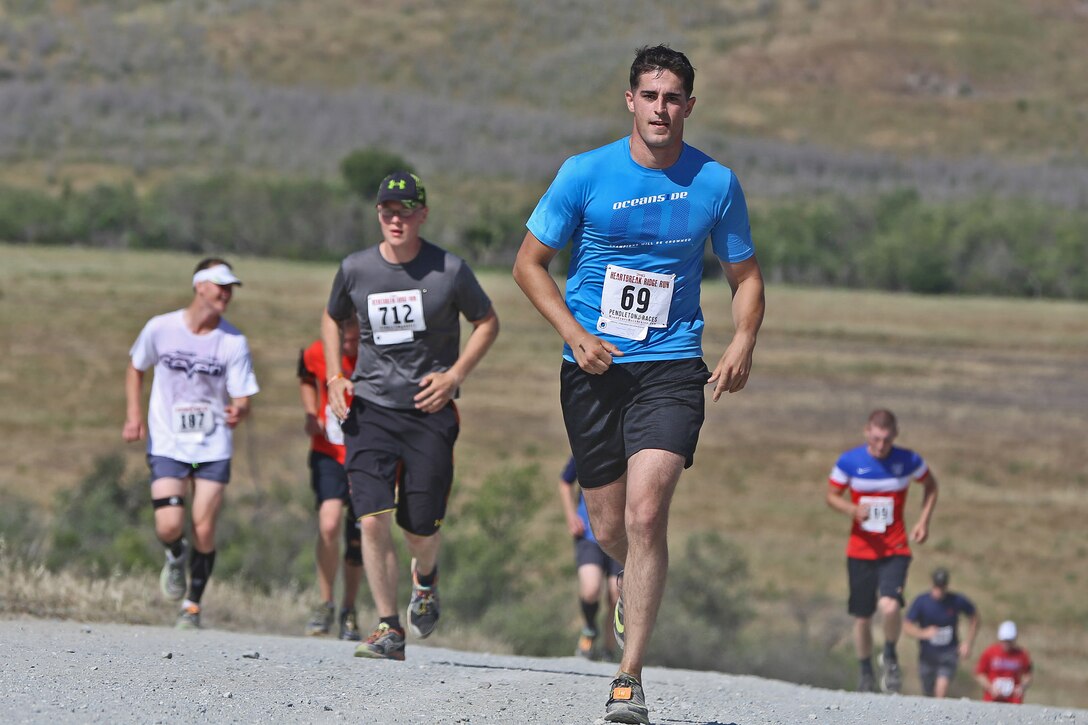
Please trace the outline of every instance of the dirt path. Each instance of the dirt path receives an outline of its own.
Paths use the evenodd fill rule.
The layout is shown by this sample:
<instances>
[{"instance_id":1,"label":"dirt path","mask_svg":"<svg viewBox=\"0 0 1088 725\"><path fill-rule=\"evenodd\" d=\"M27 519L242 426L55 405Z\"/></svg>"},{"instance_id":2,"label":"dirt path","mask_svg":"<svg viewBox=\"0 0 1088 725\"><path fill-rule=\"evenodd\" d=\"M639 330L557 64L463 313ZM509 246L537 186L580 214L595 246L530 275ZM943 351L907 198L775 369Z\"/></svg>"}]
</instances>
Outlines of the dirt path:
<instances>
[{"instance_id":1,"label":"dirt path","mask_svg":"<svg viewBox=\"0 0 1088 725\"><path fill-rule=\"evenodd\" d=\"M353 645L333 640L267 636L216 631L179 632L166 628L17 619L0 621L0 718L5 722L225 722L502 723L540 724L595 722L601 715L614 665L588 662L573 657L549 659L486 655L410 644L406 663L353 659ZM1043 723L1088 724L1088 710L1003 706L967 701L938 702L921 698L866 695L818 689L749 677L650 667L644 675L653 723L695 725L796 725L800 723L859 725L898 725L906 723L958 723L982 725Z\"/></svg>"}]
</instances>

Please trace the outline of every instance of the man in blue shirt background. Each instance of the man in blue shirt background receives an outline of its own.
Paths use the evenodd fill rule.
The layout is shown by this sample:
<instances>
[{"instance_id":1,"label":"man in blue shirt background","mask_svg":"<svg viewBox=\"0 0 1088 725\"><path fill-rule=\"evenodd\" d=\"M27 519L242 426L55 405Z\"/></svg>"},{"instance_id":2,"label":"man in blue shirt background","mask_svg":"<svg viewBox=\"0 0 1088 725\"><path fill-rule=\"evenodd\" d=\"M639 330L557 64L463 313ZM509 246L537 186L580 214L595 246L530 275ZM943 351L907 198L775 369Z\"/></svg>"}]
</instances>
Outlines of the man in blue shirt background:
<instances>
[{"instance_id":1,"label":"man in blue shirt background","mask_svg":"<svg viewBox=\"0 0 1088 725\"><path fill-rule=\"evenodd\" d=\"M909 635L919 639L919 673L924 695L940 698L945 697L960 660L969 658L980 625L980 617L974 604L966 596L948 590L949 574L947 569L940 567L933 571L931 590L915 598L911 604L904 621L903 630ZM958 637L958 621L961 614L968 618L968 630L966 638L961 642Z\"/></svg>"}]
</instances>

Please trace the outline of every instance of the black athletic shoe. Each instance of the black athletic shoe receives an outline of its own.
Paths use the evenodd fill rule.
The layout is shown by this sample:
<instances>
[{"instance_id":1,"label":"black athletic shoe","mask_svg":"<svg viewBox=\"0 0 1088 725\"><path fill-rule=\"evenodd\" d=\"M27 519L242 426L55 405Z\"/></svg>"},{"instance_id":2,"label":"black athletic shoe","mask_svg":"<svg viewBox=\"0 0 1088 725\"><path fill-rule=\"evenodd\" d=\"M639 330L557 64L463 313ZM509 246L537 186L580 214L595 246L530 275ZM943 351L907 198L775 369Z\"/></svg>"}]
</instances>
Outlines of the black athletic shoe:
<instances>
[{"instance_id":1,"label":"black athletic shoe","mask_svg":"<svg viewBox=\"0 0 1088 725\"><path fill-rule=\"evenodd\" d=\"M873 673L869 672L862 672L859 676L857 691L865 693L878 692L878 690Z\"/></svg>"},{"instance_id":2,"label":"black athletic shoe","mask_svg":"<svg viewBox=\"0 0 1088 725\"><path fill-rule=\"evenodd\" d=\"M362 639L360 630L358 629L356 610L354 608L347 610L342 610L339 617L339 639L349 641L359 641Z\"/></svg>"},{"instance_id":3,"label":"black athletic shoe","mask_svg":"<svg viewBox=\"0 0 1088 725\"><path fill-rule=\"evenodd\" d=\"M413 635L422 639L428 637L434 630L440 615L439 600L437 588L437 581L430 587L419 586L415 560L413 558L411 567L413 578L413 590L407 610L408 626Z\"/></svg>"}]
</instances>

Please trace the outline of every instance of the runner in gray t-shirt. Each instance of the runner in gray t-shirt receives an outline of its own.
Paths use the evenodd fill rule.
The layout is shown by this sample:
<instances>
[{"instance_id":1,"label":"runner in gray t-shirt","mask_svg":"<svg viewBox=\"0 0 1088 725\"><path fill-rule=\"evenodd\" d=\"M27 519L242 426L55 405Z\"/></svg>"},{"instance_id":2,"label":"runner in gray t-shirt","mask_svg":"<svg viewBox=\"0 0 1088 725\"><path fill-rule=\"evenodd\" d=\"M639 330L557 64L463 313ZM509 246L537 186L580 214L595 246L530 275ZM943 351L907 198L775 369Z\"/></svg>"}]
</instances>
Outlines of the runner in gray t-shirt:
<instances>
[{"instance_id":1,"label":"runner in gray t-shirt","mask_svg":"<svg viewBox=\"0 0 1088 725\"><path fill-rule=\"evenodd\" d=\"M338 322L356 314L361 328L358 362L351 381L338 373L328 379L329 405L343 421L352 504L362 524L364 566L379 618L377 629L354 651L356 656L404 660L405 633L396 610L397 574L392 534L393 518L403 531L412 560L413 590L407 612L408 626L416 637L425 638L434 630L439 614L437 587L439 534L453 477L453 447L460 429L454 400L463 381L495 341L500 325L489 300L466 262L422 239L419 234L428 212L424 186L416 175L400 171L383 179L376 199L383 240L378 246L352 254L341 262L322 321L322 334L329 370L338 370ZM474 326L463 351L460 347L460 319L462 315ZM346 398L354 382L354 396L349 405Z\"/></svg>"}]
</instances>

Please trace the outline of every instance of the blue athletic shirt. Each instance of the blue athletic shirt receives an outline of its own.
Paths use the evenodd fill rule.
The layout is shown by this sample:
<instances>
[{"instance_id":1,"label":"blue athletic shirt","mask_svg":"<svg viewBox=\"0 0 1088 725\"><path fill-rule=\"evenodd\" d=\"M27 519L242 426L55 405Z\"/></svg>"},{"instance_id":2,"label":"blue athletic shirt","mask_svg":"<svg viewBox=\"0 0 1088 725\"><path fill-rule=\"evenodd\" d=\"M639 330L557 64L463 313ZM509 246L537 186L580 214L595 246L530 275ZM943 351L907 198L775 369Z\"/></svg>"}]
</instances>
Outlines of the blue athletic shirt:
<instances>
[{"instance_id":1,"label":"blue athletic shirt","mask_svg":"<svg viewBox=\"0 0 1088 725\"><path fill-rule=\"evenodd\" d=\"M567 159L526 224L530 232L545 245L557 249L573 244L566 288L566 304L582 327L617 346L624 354L613 361L619 363L702 357L701 338L703 324L700 296L705 240L710 237L715 255L734 264L754 255L747 207L741 187L732 171L686 143L677 162L667 169L642 168L631 158L629 136L615 142ZM666 327L650 327L643 341L608 334L598 327L606 267L610 264L643 272L676 275ZM564 359L575 362L568 345L564 347Z\"/></svg>"},{"instance_id":2,"label":"blue athletic shirt","mask_svg":"<svg viewBox=\"0 0 1088 725\"><path fill-rule=\"evenodd\" d=\"M940 654L955 650L959 643L957 629L958 618L961 613L969 617L973 616L976 610L975 606L966 596L953 592L946 592L944 597L939 601L933 598L931 593L927 592L918 596L911 605L905 618L921 627L937 626L939 630L934 640L920 640L920 655L924 658L932 658Z\"/></svg>"},{"instance_id":3,"label":"blue athletic shirt","mask_svg":"<svg viewBox=\"0 0 1088 725\"><path fill-rule=\"evenodd\" d=\"M579 499L578 503L577 514L584 524L584 538L589 541L596 543L597 541L591 527L587 508L584 497L579 491ZM577 479L577 474L575 460L572 455L561 473L561 479L568 485L573 485Z\"/></svg>"}]
</instances>

